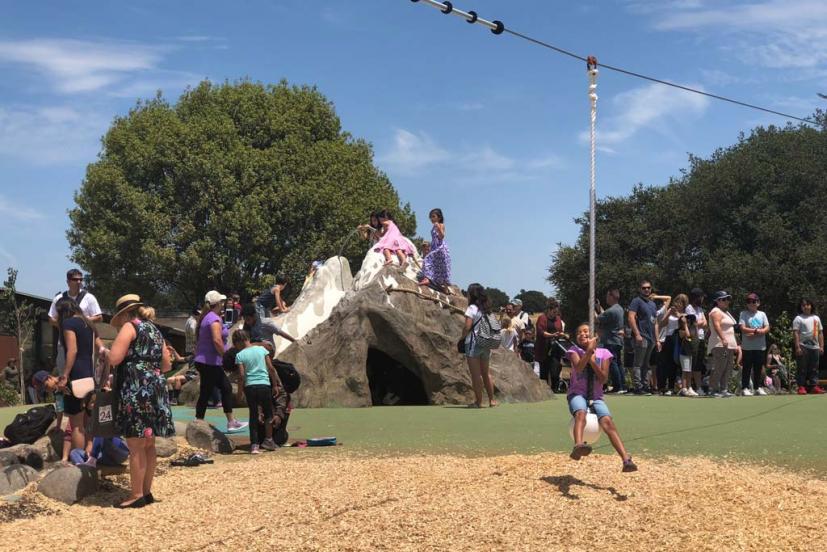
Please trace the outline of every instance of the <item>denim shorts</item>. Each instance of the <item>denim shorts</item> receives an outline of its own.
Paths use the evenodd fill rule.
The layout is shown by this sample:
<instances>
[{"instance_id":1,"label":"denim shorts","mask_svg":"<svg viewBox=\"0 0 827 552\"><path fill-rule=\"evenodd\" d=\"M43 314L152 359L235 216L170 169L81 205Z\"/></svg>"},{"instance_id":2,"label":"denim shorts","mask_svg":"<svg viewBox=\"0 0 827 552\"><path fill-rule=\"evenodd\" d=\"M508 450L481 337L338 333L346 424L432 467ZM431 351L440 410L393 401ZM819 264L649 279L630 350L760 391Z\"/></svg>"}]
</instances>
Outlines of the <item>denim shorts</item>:
<instances>
[{"instance_id":1,"label":"denim shorts","mask_svg":"<svg viewBox=\"0 0 827 552\"><path fill-rule=\"evenodd\" d=\"M586 411L588 408L586 398L581 395L570 395L568 398L569 409L571 414L573 415L578 411ZM606 416L612 416L606 404L603 400L598 399L593 401L593 407L598 419L602 418Z\"/></svg>"},{"instance_id":2,"label":"denim shorts","mask_svg":"<svg viewBox=\"0 0 827 552\"><path fill-rule=\"evenodd\" d=\"M465 344L465 356L471 358L479 358L483 360L490 360L490 349L478 347L474 340L466 339Z\"/></svg>"}]
</instances>

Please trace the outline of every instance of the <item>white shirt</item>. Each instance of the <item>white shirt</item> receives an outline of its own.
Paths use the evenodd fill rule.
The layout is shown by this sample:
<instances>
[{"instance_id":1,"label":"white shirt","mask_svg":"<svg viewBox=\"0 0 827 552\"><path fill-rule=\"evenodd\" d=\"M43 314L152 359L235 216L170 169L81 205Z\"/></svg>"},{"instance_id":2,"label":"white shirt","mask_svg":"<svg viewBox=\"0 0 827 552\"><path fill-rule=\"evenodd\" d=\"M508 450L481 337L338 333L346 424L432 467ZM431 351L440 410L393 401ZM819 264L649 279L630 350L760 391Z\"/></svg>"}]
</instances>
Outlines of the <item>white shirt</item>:
<instances>
[{"instance_id":1,"label":"white shirt","mask_svg":"<svg viewBox=\"0 0 827 552\"><path fill-rule=\"evenodd\" d=\"M185 353L194 353L196 345L197 324L197 319L195 316L191 315L185 323Z\"/></svg>"},{"instance_id":2,"label":"white shirt","mask_svg":"<svg viewBox=\"0 0 827 552\"><path fill-rule=\"evenodd\" d=\"M519 311L521 312L512 318L512 327L518 332L523 332L528 325L529 321L529 317L527 313L523 311Z\"/></svg>"},{"instance_id":3,"label":"white shirt","mask_svg":"<svg viewBox=\"0 0 827 552\"><path fill-rule=\"evenodd\" d=\"M502 346L505 350L514 351L517 337L517 332L513 329L501 330L501 342Z\"/></svg>"},{"instance_id":4,"label":"white shirt","mask_svg":"<svg viewBox=\"0 0 827 552\"><path fill-rule=\"evenodd\" d=\"M81 301L79 306L84 315L89 318L101 315L102 313L97 300L93 294L86 292ZM56 303L63 297L63 291L54 297L49 309L48 316L56 321L58 317L56 310ZM76 300L76 297L69 297Z\"/></svg>"},{"instance_id":5,"label":"white shirt","mask_svg":"<svg viewBox=\"0 0 827 552\"><path fill-rule=\"evenodd\" d=\"M699 328L698 324L705 321L705 316L703 307L696 307L690 304L686 306L685 313L687 315L695 315L696 319L696 323L693 327L693 332L697 338L697 339L702 340L705 338L705 328Z\"/></svg>"}]
</instances>

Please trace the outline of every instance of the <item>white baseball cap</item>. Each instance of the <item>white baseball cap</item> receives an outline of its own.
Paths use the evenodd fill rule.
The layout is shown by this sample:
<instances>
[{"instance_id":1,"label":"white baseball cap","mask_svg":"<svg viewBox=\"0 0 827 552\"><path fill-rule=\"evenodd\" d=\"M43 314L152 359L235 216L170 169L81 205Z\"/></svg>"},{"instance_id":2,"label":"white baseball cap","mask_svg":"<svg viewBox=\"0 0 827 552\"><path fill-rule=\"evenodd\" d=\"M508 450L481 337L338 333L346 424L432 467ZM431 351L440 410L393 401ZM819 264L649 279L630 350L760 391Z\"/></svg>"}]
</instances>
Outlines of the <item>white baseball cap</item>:
<instances>
[{"instance_id":1,"label":"white baseball cap","mask_svg":"<svg viewBox=\"0 0 827 552\"><path fill-rule=\"evenodd\" d=\"M226 295L224 295L219 292L215 290L210 290L205 296L205 303L211 305L215 305L227 299Z\"/></svg>"}]
</instances>

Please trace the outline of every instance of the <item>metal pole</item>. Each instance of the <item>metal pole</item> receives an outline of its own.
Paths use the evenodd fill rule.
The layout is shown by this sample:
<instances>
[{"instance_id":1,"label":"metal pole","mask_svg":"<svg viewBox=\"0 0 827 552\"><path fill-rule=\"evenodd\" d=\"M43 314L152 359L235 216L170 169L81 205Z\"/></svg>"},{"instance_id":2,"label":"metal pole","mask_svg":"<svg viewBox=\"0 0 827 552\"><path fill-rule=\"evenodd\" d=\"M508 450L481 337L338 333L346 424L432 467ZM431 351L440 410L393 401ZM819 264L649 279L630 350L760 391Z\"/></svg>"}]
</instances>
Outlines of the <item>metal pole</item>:
<instances>
[{"instance_id":1,"label":"metal pole","mask_svg":"<svg viewBox=\"0 0 827 552\"><path fill-rule=\"evenodd\" d=\"M598 97L596 92L598 72L595 59L594 64L588 63L589 91L589 97L591 105L590 124L590 189L589 238L589 303L588 307L590 332L594 333L595 327L596 271L596 251L595 247L596 221L596 127L597 101Z\"/></svg>"}]
</instances>

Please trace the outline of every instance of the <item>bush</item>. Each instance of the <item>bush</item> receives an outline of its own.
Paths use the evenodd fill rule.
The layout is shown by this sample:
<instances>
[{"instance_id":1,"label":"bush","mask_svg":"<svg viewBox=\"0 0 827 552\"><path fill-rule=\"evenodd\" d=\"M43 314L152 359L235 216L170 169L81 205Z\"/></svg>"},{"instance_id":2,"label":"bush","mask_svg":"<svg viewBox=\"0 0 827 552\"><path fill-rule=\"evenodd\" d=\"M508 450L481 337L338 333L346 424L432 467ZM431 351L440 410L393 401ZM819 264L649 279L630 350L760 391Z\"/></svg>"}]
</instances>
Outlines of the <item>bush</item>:
<instances>
[{"instance_id":1,"label":"bush","mask_svg":"<svg viewBox=\"0 0 827 552\"><path fill-rule=\"evenodd\" d=\"M0 407L20 405L20 399L19 392L9 385L5 381L0 383Z\"/></svg>"}]
</instances>

